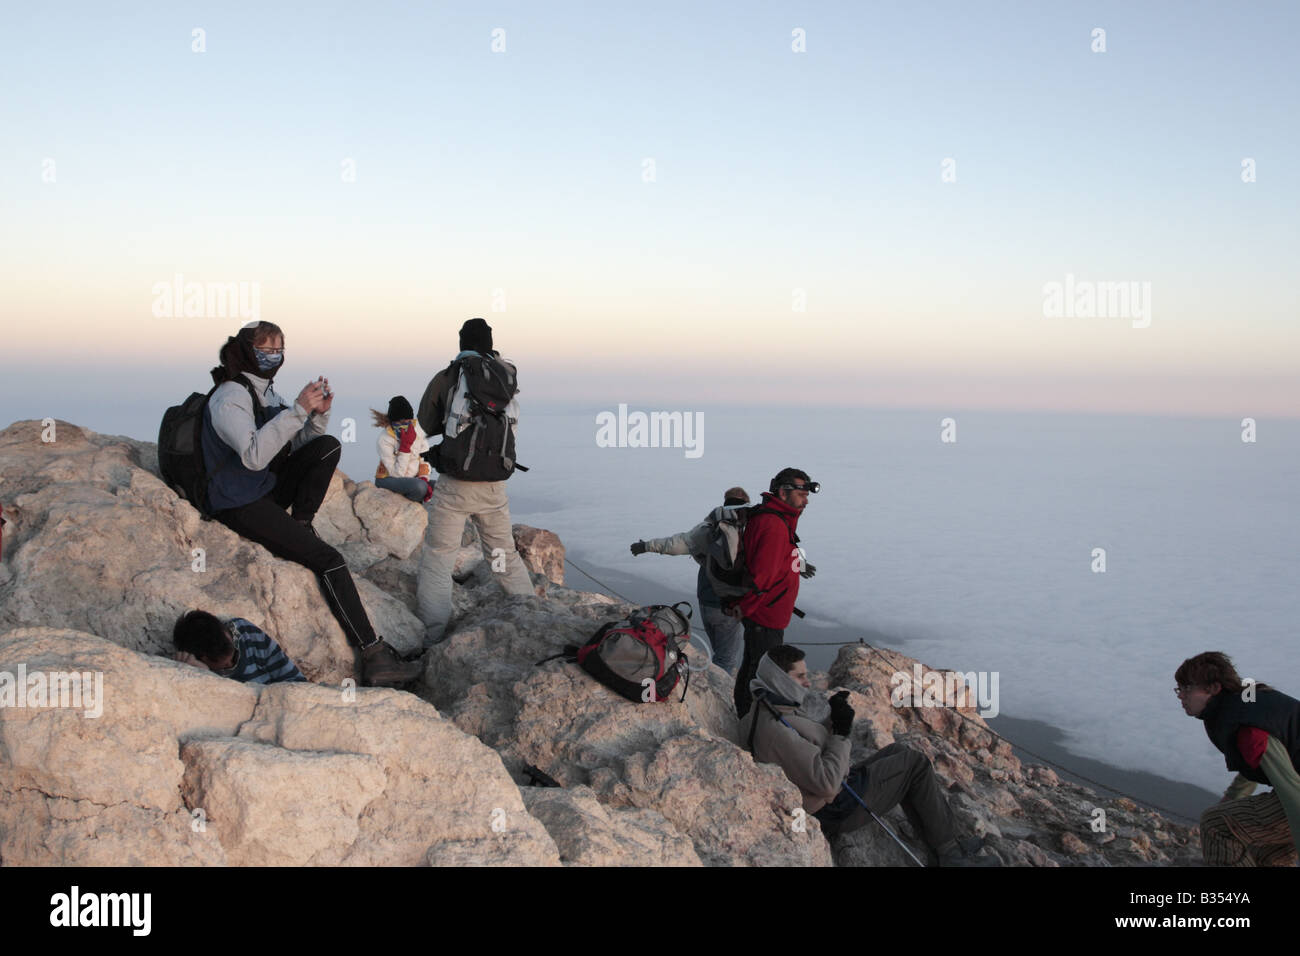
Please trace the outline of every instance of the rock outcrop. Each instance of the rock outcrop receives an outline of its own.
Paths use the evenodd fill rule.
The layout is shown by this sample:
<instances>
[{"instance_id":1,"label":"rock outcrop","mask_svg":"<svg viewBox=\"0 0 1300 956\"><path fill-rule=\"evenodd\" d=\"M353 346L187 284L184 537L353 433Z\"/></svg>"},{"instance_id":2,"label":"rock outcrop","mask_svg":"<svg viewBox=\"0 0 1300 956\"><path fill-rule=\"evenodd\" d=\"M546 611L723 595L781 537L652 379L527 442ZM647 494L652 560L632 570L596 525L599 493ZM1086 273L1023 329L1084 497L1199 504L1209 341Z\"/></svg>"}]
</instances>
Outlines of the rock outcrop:
<instances>
[{"instance_id":1,"label":"rock outcrop","mask_svg":"<svg viewBox=\"0 0 1300 956\"><path fill-rule=\"evenodd\" d=\"M412 695L395 690L333 688L309 684L243 685L183 664L121 648L91 634L48 628L22 628L0 637L0 673L33 675L100 674L102 714L88 717L85 707L4 706L0 713L0 859L10 865L362 864L413 865L454 846L468 860L480 855L517 865L558 865L559 853L542 824L528 814L518 789L494 752Z\"/></svg>"},{"instance_id":2,"label":"rock outcrop","mask_svg":"<svg viewBox=\"0 0 1300 956\"><path fill-rule=\"evenodd\" d=\"M0 569L0 700L18 672L102 675L101 715L90 707L0 706L0 862L12 864L360 865L911 865L902 851L874 824L828 843L815 819L801 814L799 793L776 766L756 764L737 744L730 678L695 652L685 700L631 704L564 661L538 662L630 610L613 599L563 587L564 547L553 533L516 525L515 542L533 574L536 596L506 597L468 526L455 572L454 615L446 640L425 650L413 606L425 508L336 473L315 526L348 560L378 631L407 654L423 653L424 673L411 692L355 688L352 654L310 574L200 516L157 478L154 446L58 423L55 442L42 442L39 422L19 422L0 433L0 500L9 519ZM963 829L984 834L990 851L1019 866L1198 863L1196 833L1122 800L1110 801L1018 760L971 709L893 707L890 678L915 663L901 655L850 646L821 681L852 691L855 757L899 741L929 755ZM264 624L316 684L245 686L169 660L172 622L191 606ZM895 809L886 821L920 850L902 812ZM538 769L561 786L529 787ZM1096 808L1106 810L1107 830L1091 831Z\"/></svg>"}]
</instances>

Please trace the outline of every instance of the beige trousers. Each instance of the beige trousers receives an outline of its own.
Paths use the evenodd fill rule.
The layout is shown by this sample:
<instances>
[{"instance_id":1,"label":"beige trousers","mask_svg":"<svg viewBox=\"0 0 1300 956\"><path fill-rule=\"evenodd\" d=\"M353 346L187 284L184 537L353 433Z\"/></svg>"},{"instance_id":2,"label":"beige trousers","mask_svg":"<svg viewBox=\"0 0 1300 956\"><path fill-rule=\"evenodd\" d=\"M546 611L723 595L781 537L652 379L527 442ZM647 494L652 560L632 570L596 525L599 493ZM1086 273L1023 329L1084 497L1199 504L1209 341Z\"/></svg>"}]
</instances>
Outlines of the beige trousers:
<instances>
[{"instance_id":1,"label":"beige trousers","mask_svg":"<svg viewBox=\"0 0 1300 956\"><path fill-rule=\"evenodd\" d=\"M485 556L507 594L526 595L535 594L528 572L515 549L505 482L472 482L438 475L429 508L429 520L421 553L417 584L417 614L426 626L426 640L440 638L452 614L452 573L467 519L474 520Z\"/></svg>"}]
</instances>

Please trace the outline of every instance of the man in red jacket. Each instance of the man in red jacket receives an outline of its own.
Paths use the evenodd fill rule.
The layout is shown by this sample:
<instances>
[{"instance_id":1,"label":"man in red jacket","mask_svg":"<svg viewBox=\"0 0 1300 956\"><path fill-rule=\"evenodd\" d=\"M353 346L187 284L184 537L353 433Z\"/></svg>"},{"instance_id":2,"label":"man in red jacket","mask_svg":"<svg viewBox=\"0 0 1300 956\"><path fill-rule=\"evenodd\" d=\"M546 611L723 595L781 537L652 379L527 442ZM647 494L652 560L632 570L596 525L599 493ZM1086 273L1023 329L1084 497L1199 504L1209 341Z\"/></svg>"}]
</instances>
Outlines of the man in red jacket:
<instances>
[{"instance_id":1,"label":"man in red jacket","mask_svg":"<svg viewBox=\"0 0 1300 956\"><path fill-rule=\"evenodd\" d=\"M771 480L769 492L762 494L762 502L747 520L742 543L746 568L753 581L753 589L736 603L729 613L742 619L744 634L744 657L735 683L734 698L738 717L743 717L752 703L750 682L754 678L759 661L768 650L783 643L783 634L790 621L798 592L801 574L811 577L813 567L804 563L798 546L797 523L811 493L816 493L819 487L803 470L786 467Z\"/></svg>"}]
</instances>

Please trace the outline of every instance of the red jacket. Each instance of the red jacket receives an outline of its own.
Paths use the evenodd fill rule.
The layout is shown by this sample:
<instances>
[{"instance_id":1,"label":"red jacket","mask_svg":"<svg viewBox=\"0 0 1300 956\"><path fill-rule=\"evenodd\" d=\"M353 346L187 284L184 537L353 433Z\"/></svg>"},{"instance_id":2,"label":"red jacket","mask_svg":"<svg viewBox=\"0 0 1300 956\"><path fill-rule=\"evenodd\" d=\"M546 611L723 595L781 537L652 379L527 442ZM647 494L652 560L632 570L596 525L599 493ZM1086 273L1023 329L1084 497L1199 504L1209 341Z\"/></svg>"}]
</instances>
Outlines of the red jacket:
<instances>
[{"instance_id":1,"label":"red jacket","mask_svg":"<svg viewBox=\"0 0 1300 956\"><path fill-rule=\"evenodd\" d=\"M789 625L800 584L796 529L800 512L766 491L762 496L762 506L778 514L760 514L750 517L746 525L743 541L746 566L754 581L754 590L738 601L742 616L765 628L784 629Z\"/></svg>"}]
</instances>

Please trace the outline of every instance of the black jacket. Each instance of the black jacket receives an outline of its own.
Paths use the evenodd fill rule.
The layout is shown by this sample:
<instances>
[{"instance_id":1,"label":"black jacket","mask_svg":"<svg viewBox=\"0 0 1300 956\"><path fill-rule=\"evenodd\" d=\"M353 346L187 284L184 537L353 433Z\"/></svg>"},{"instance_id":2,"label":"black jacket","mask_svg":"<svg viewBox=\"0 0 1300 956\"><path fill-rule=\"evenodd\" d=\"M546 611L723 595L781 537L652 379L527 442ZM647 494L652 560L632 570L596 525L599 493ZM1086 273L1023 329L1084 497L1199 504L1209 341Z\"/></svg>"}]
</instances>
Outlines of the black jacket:
<instances>
[{"instance_id":1,"label":"black jacket","mask_svg":"<svg viewBox=\"0 0 1300 956\"><path fill-rule=\"evenodd\" d=\"M1276 690L1255 686L1255 701L1243 701L1242 692L1236 693L1225 690L1213 697L1199 716L1211 741L1225 756L1227 768L1257 783L1271 785L1262 769L1249 767L1237 745L1237 731L1243 726L1258 727L1283 743L1295 767L1300 771L1300 701Z\"/></svg>"}]
</instances>

